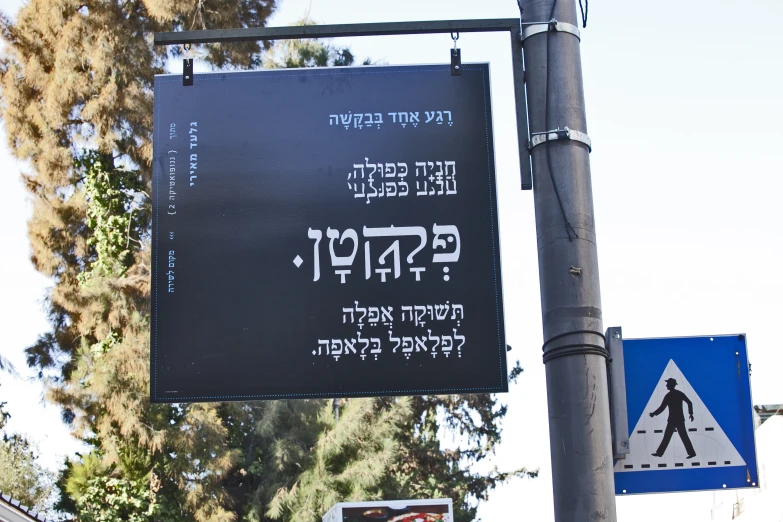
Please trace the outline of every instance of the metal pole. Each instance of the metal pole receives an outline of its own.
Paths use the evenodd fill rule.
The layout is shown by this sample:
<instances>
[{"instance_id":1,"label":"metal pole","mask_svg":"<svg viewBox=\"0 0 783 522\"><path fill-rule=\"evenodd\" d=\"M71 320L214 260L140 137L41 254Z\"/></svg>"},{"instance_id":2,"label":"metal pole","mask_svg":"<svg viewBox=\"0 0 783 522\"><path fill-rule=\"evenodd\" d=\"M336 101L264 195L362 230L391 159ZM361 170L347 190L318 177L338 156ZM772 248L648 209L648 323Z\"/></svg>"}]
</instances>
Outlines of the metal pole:
<instances>
[{"instance_id":1,"label":"metal pole","mask_svg":"<svg viewBox=\"0 0 783 522\"><path fill-rule=\"evenodd\" d=\"M154 45L218 43L249 41L316 38L421 34L512 31L519 28L519 20L514 18L508 19L475 19L397 22L345 24L292 26L284 27L264 27L167 32L154 33Z\"/></svg>"},{"instance_id":2,"label":"metal pole","mask_svg":"<svg viewBox=\"0 0 783 522\"><path fill-rule=\"evenodd\" d=\"M616 516L605 344L603 334L598 266L588 147L578 140L557 139L535 146L532 151L533 176L546 372L555 520L559 522L616 521ZM561 30L534 34L524 41L528 102L531 133L566 128L587 133L579 41L575 35ZM578 25L574 0L522 0L522 23L550 21L553 2L557 2L554 17L560 22ZM548 168L546 147L550 148L551 173ZM546 109L548 105L550 128L546 128ZM547 75L547 50L550 70Z\"/></svg>"}]
</instances>

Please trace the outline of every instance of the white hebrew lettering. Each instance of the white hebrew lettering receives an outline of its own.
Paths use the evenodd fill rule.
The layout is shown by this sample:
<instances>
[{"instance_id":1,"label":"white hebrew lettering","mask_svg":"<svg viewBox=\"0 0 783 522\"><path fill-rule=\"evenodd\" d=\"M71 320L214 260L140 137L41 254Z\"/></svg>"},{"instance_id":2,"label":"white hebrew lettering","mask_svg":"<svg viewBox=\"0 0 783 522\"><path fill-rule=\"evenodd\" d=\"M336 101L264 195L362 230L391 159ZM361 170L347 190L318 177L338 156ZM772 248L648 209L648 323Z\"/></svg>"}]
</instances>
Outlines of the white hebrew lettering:
<instances>
[{"instance_id":1,"label":"white hebrew lettering","mask_svg":"<svg viewBox=\"0 0 783 522\"><path fill-rule=\"evenodd\" d=\"M427 173L426 168L427 162L415 162L416 170L415 174L417 178L416 184L417 190L417 196L428 195L427 190L427 183L426 179ZM421 182L423 185L423 190L420 185L420 180L418 178L420 174L425 178ZM419 169L419 168L421 167L421 173Z\"/></svg>"},{"instance_id":2,"label":"white hebrew lettering","mask_svg":"<svg viewBox=\"0 0 783 522\"><path fill-rule=\"evenodd\" d=\"M368 281L371 277L372 273L370 258L370 243L366 241L364 245L365 255L365 277Z\"/></svg>"},{"instance_id":3,"label":"white hebrew lettering","mask_svg":"<svg viewBox=\"0 0 783 522\"><path fill-rule=\"evenodd\" d=\"M433 263L441 263L456 262L459 260L461 245L459 232L456 226L450 225L439 226L433 223L433 232L434 236L432 244L433 251L440 248L447 249L447 243L455 242L455 250L450 253L435 253L433 256ZM440 239L441 235L448 235L446 240Z\"/></svg>"},{"instance_id":4,"label":"white hebrew lettering","mask_svg":"<svg viewBox=\"0 0 783 522\"><path fill-rule=\"evenodd\" d=\"M462 347L465 343L465 337L457 334L457 330L453 329L454 336L453 336L455 341L457 340L461 340L460 344L457 347L458 352L460 352ZM457 356L461 357L461 353Z\"/></svg>"},{"instance_id":5,"label":"white hebrew lettering","mask_svg":"<svg viewBox=\"0 0 783 522\"><path fill-rule=\"evenodd\" d=\"M372 175L376 173L378 167L375 163L371 164L370 165L369 160L366 156L365 159L365 166L368 168L372 167L372 172L370 173L370 177L371 179Z\"/></svg>"},{"instance_id":6,"label":"white hebrew lettering","mask_svg":"<svg viewBox=\"0 0 783 522\"><path fill-rule=\"evenodd\" d=\"M385 227L373 228L363 227L363 234L365 238L380 237L393 237L418 236L420 240L419 246L412 251L406 258L408 264L412 265L416 254L423 249L426 244L426 230L422 227L395 227ZM379 265L385 265L387 256L393 253L394 267L394 279L399 278L400 272L399 241L395 241L379 258ZM365 242L365 271L366 279L370 279L371 271L370 242ZM386 275L393 270L384 268L375 270L381 275L382 282L386 281ZM417 271L417 280L419 275Z\"/></svg>"},{"instance_id":7,"label":"white hebrew lettering","mask_svg":"<svg viewBox=\"0 0 783 522\"><path fill-rule=\"evenodd\" d=\"M392 332L393 331L389 330L389 338L390 342L396 342L396 344L392 350L392 353L396 353L396 351L399 347L401 343L401 342L400 338L392 336Z\"/></svg>"},{"instance_id":8,"label":"white hebrew lettering","mask_svg":"<svg viewBox=\"0 0 783 522\"><path fill-rule=\"evenodd\" d=\"M381 309L382 317L381 321L385 323L389 323L393 322L392 311L393 311L393 307L388 307L382 306Z\"/></svg>"},{"instance_id":9,"label":"white hebrew lettering","mask_svg":"<svg viewBox=\"0 0 783 522\"><path fill-rule=\"evenodd\" d=\"M435 162L439 169L435 172L435 177L436 179L435 184L439 186L437 193L437 195L443 195L444 193L443 166L443 162L439 161Z\"/></svg>"},{"instance_id":10,"label":"white hebrew lettering","mask_svg":"<svg viewBox=\"0 0 783 522\"><path fill-rule=\"evenodd\" d=\"M308 228L308 237L311 239L315 239L314 248L314 276L313 281L318 281L320 278L320 268L319 245L322 238L322 231L316 229Z\"/></svg>"},{"instance_id":11,"label":"white hebrew lettering","mask_svg":"<svg viewBox=\"0 0 783 522\"><path fill-rule=\"evenodd\" d=\"M439 320L446 320L447 316L450 307L449 303L445 305L435 305L435 311L436 319Z\"/></svg>"},{"instance_id":12,"label":"white hebrew lettering","mask_svg":"<svg viewBox=\"0 0 783 522\"><path fill-rule=\"evenodd\" d=\"M363 321L367 314L367 309L362 307L359 307L359 305L358 301L355 301L355 309L357 313L361 311L362 315L357 322L360 324L360 329L363 322Z\"/></svg>"},{"instance_id":13,"label":"white hebrew lettering","mask_svg":"<svg viewBox=\"0 0 783 522\"><path fill-rule=\"evenodd\" d=\"M339 339L332 339L331 342L331 355L341 355L343 352L343 345L341 340Z\"/></svg>"},{"instance_id":14,"label":"white hebrew lettering","mask_svg":"<svg viewBox=\"0 0 783 522\"><path fill-rule=\"evenodd\" d=\"M395 240L392 244L379 258L378 264L382 265L386 265L386 259L389 254L393 254L393 261L394 279L398 279L400 275L400 263L399 244L399 240ZM381 275L381 282L386 282L386 275L393 270L392 269L382 268L374 270Z\"/></svg>"},{"instance_id":15,"label":"white hebrew lettering","mask_svg":"<svg viewBox=\"0 0 783 522\"><path fill-rule=\"evenodd\" d=\"M368 192L366 196L367 198L367 204L371 203L370 202L370 198L373 197L377 197L378 192L376 188L374 186L373 173L369 173L368 180L369 188L373 190L373 194Z\"/></svg>"},{"instance_id":16,"label":"white hebrew lettering","mask_svg":"<svg viewBox=\"0 0 783 522\"><path fill-rule=\"evenodd\" d=\"M344 266L352 266L359 245L358 235L354 229L346 229L340 237L339 231L327 227L327 236L330 240L329 247L332 265L335 267ZM335 253L334 240L340 238L339 244L342 245L347 238L353 240L353 250L349 256L337 256ZM341 283L345 283L346 275L350 274L352 270L335 270L336 274L340 275L341 279Z\"/></svg>"},{"instance_id":17,"label":"white hebrew lettering","mask_svg":"<svg viewBox=\"0 0 783 522\"><path fill-rule=\"evenodd\" d=\"M441 346L442 346L441 350L448 355L448 351L449 353L452 349L453 345L453 340L451 336L443 335L445 336L441 336L442 342ZM448 345L447 343L448 340Z\"/></svg>"},{"instance_id":18,"label":"white hebrew lettering","mask_svg":"<svg viewBox=\"0 0 783 522\"><path fill-rule=\"evenodd\" d=\"M360 353L364 354L366 349L368 348L370 343L368 339L364 338L362 338L361 333L362 332L357 332L357 342L359 343L363 343L364 345Z\"/></svg>"},{"instance_id":19,"label":"white hebrew lettering","mask_svg":"<svg viewBox=\"0 0 783 522\"><path fill-rule=\"evenodd\" d=\"M456 175L456 165L455 161L445 161L445 172L446 194L448 195L457 194L456 181L455 177ZM449 173L449 167L451 167L451 173Z\"/></svg>"},{"instance_id":20,"label":"white hebrew lettering","mask_svg":"<svg viewBox=\"0 0 783 522\"><path fill-rule=\"evenodd\" d=\"M416 326L423 325L425 324L425 321L422 321L422 319L426 314L426 306L416 305L414 309L416 313L415 322Z\"/></svg>"},{"instance_id":21,"label":"white hebrew lettering","mask_svg":"<svg viewBox=\"0 0 783 522\"><path fill-rule=\"evenodd\" d=\"M432 332L429 328L427 331L429 340L434 342L433 346L431 348L432 352L434 353L440 345L441 341L440 337L432 335Z\"/></svg>"}]
</instances>

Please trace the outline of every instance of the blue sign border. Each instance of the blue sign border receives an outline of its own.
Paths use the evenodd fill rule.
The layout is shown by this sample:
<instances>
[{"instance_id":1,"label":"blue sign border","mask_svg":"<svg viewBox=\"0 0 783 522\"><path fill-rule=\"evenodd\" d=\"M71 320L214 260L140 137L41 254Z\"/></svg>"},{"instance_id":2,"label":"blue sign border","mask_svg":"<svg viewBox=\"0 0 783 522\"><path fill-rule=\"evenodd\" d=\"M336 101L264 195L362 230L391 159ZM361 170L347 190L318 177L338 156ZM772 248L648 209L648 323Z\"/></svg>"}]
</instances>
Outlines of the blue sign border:
<instances>
[{"instance_id":1,"label":"blue sign border","mask_svg":"<svg viewBox=\"0 0 783 522\"><path fill-rule=\"evenodd\" d=\"M755 448L755 430L749 376L749 367L745 334L712 336L642 339L628 339L623 341L628 419L628 427L632 430L642 415L652 392L670 360L675 362L744 460L747 466L711 468L620 472L615 472L615 489L616 495L745 488L758 486L758 473Z\"/></svg>"}]
</instances>

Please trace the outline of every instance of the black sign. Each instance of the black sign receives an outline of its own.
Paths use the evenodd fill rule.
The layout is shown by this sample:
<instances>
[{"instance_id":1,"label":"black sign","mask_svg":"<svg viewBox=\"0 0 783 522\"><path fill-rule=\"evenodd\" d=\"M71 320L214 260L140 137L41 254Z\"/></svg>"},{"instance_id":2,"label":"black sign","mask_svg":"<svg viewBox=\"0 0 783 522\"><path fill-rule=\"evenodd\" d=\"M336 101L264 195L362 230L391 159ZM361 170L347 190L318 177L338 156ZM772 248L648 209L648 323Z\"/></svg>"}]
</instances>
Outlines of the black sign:
<instances>
[{"instance_id":1,"label":"black sign","mask_svg":"<svg viewBox=\"0 0 783 522\"><path fill-rule=\"evenodd\" d=\"M192 86L183 86L180 74L155 78L155 114L151 401L168 402L500 392L507 391L506 364L488 65L465 64L462 76L451 76L449 66L369 67L198 74Z\"/></svg>"}]
</instances>

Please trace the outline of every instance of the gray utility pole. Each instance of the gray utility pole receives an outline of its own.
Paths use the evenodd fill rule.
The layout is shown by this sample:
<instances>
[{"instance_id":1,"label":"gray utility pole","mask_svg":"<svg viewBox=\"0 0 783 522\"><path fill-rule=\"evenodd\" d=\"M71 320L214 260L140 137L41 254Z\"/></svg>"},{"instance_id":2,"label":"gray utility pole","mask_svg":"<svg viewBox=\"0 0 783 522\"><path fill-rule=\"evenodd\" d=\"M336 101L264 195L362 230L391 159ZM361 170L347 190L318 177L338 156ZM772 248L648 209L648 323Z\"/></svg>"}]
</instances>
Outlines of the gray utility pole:
<instances>
[{"instance_id":1,"label":"gray utility pole","mask_svg":"<svg viewBox=\"0 0 783 522\"><path fill-rule=\"evenodd\" d=\"M616 521L616 516L607 373L607 355L603 333L601 303L588 145L579 140L588 141L583 90L579 38L573 31L578 25L574 0L521 0L530 130L532 137L533 178L546 371L555 518L557 522ZM548 22L553 18L562 23L540 32L527 28L534 22ZM560 134L538 135L534 133L559 129ZM570 128L569 137L563 131Z\"/></svg>"}]
</instances>

